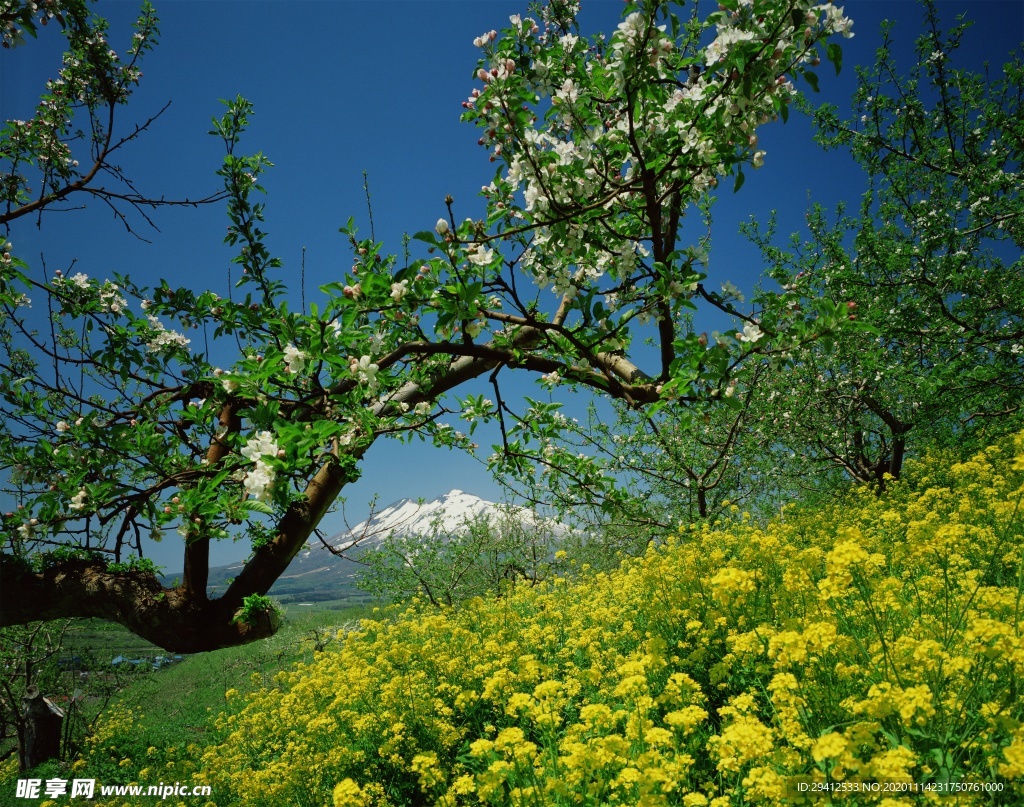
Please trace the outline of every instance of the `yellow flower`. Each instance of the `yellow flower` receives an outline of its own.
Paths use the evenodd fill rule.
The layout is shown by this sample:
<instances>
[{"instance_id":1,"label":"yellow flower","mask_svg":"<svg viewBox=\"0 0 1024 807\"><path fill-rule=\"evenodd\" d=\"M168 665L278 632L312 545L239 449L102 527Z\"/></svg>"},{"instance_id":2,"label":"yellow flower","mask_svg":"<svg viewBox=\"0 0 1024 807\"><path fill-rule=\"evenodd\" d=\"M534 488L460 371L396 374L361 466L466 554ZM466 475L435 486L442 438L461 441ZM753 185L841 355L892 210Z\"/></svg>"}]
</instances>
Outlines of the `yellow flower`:
<instances>
[{"instance_id":1,"label":"yellow flower","mask_svg":"<svg viewBox=\"0 0 1024 807\"><path fill-rule=\"evenodd\" d=\"M722 569L711 578L711 584L714 598L723 603L727 604L756 590L756 578L753 572L729 566Z\"/></svg>"},{"instance_id":2,"label":"yellow flower","mask_svg":"<svg viewBox=\"0 0 1024 807\"><path fill-rule=\"evenodd\" d=\"M905 782L914 781L910 770L916 766L916 756L912 750L904 746L898 746L897 748L889 749L873 757L870 761L869 766L871 773L878 782Z\"/></svg>"},{"instance_id":3,"label":"yellow flower","mask_svg":"<svg viewBox=\"0 0 1024 807\"><path fill-rule=\"evenodd\" d=\"M930 688L926 685L906 688L897 699L899 706L900 715L906 724L912 721L918 725L925 725L929 718L933 717L936 711L932 701L932 694Z\"/></svg>"},{"instance_id":4,"label":"yellow flower","mask_svg":"<svg viewBox=\"0 0 1024 807\"><path fill-rule=\"evenodd\" d=\"M747 763L766 756L772 752L774 744L774 732L755 718L748 716L741 716L722 730L721 734L710 738L708 744L718 757L717 769L722 772L737 772Z\"/></svg>"},{"instance_id":5,"label":"yellow flower","mask_svg":"<svg viewBox=\"0 0 1024 807\"><path fill-rule=\"evenodd\" d=\"M815 761L819 763L827 759L833 759L837 758L843 754L847 747L847 743L844 737L840 734L836 732L831 732L818 738L815 742L811 752Z\"/></svg>"},{"instance_id":6,"label":"yellow flower","mask_svg":"<svg viewBox=\"0 0 1024 807\"><path fill-rule=\"evenodd\" d=\"M333 803L334 807L365 807L366 805L362 790L357 783L350 778L346 778L340 782L334 787L333 794Z\"/></svg>"},{"instance_id":7,"label":"yellow flower","mask_svg":"<svg viewBox=\"0 0 1024 807\"><path fill-rule=\"evenodd\" d=\"M409 769L418 774L421 787L428 791L441 784L445 781L445 774L438 767L438 758L435 752L414 755Z\"/></svg>"},{"instance_id":8,"label":"yellow flower","mask_svg":"<svg viewBox=\"0 0 1024 807\"><path fill-rule=\"evenodd\" d=\"M1011 743L1002 749L1002 753L1006 762L999 765L999 773L1006 778L1024 778L1024 731L1018 731Z\"/></svg>"},{"instance_id":9,"label":"yellow flower","mask_svg":"<svg viewBox=\"0 0 1024 807\"><path fill-rule=\"evenodd\" d=\"M700 706L692 705L679 710L667 713L664 718L665 722L674 728L681 729L685 734L690 732L697 726L708 718L708 712Z\"/></svg>"}]
</instances>

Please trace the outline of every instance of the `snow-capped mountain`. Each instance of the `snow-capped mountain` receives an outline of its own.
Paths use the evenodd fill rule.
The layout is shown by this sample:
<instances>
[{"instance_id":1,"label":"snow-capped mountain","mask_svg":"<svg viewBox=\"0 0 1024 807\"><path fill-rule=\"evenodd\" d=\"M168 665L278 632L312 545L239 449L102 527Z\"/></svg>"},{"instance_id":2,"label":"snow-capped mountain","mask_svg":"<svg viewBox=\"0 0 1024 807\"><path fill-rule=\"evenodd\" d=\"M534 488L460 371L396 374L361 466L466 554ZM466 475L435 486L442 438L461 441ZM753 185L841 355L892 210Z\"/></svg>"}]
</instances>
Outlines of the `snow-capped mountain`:
<instances>
[{"instance_id":1,"label":"snow-capped mountain","mask_svg":"<svg viewBox=\"0 0 1024 807\"><path fill-rule=\"evenodd\" d=\"M428 502L406 499L399 500L351 529L337 534L327 541L336 551L349 551L377 546L390 534L427 537L436 532L442 533L459 531L469 521L484 516L498 517L502 510L500 506L463 491L456 489L440 497ZM325 550L318 538L313 538L302 554ZM533 520L533 512L520 508L516 508L527 519Z\"/></svg>"},{"instance_id":2,"label":"snow-capped mountain","mask_svg":"<svg viewBox=\"0 0 1024 807\"><path fill-rule=\"evenodd\" d=\"M363 597L355 587L355 579L361 567L358 559L368 550L376 547L392 533L404 536L422 536L425 540L436 533L457 532L469 521L485 514L499 520L509 511L519 520L536 524L541 520L532 510L496 504L461 490L453 490L439 498L421 503L414 499L402 499L381 510L354 527L327 538L325 542L346 556L340 557L327 549L318 537L312 537L271 590L270 594L286 604ZM210 570L211 595L222 591L228 581L242 569L241 563Z\"/></svg>"}]
</instances>

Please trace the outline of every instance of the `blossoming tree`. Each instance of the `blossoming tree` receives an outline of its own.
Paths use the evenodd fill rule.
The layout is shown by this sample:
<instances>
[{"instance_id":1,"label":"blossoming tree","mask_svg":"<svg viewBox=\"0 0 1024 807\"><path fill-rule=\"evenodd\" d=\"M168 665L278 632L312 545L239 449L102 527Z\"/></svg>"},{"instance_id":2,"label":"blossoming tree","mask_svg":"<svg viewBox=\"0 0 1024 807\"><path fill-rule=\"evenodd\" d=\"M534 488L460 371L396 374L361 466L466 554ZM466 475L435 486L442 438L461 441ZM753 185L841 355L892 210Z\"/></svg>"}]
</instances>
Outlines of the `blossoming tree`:
<instances>
[{"instance_id":1,"label":"blossoming tree","mask_svg":"<svg viewBox=\"0 0 1024 807\"><path fill-rule=\"evenodd\" d=\"M748 231L762 250L771 276L809 300L828 295L872 328L823 345L812 341L794 351L794 370L779 388L775 407L792 413L792 422L773 439L800 455L804 464L833 465L858 481L884 487L885 474L898 479L908 450L945 440L963 441L967 432L1019 412L1024 384L1024 282L1021 271L1024 225L1020 171L1024 137L1020 122L1024 75L1019 54L986 75L960 68L957 50L970 24L962 21L943 33L935 3L925 2L923 31L916 42L916 62L907 76L901 76L887 26L875 66L861 71L852 120L842 120L833 106L816 111L819 143L828 148L849 148L868 176L868 187L855 217L840 209L833 224L819 206L807 212L808 234L794 236L786 249L773 244L772 227Z\"/></svg>"},{"instance_id":2,"label":"blossoming tree","mask_svg":"<svg viewBox=\"0 0 1024 807\"><path fill-rule=\"evenodd\" d=\"M565 511L621 536L632 550L668 527L720 512L722 501L756 507L758 500L777 506L787 493L808 496L853 481L884 490L888 478L899 478L907 454L1012 428L1020 417L1024 371L1024 287L1020 268L1024 215L1020 196L1021 110L1024 76L1018 56L985 74L964 69L957 51L970 26L963 20L944 32L935 3L924 2L913 64L907 75L894 55L891 27L887 22L874 66L859 68L852 118L843 120L833 105L812 109L822 147L849 151L866 173L867 187L855 216L840 207L833 220L819 204L807 210L807 228L780 244L774 219L742 228L762 252L767 275L781 287L794 307L827 296L869 327L795 345L783 370L761 356L732 373L722 400L733 408L703 404L665 410L657 417L618 405L615 419L594 416L582 424L565 421L560 443L548 443L536 467L521 467L503 478L507 485L536 500L555 501ZM566 482L561 452L581 449L590 454L592 483L583 487Z\"/></svg>"},{"instance_id":3,"label":"blossoming tree","mask_svg":"<svg viewBox=\"0 0 1024 807\"><path fill-rule=\"evenodd\" d=\"M251 105L237 98L214 125L228 152L221 170L230 220L228 237L244 274L230 299L161 283L147 288L126 277L47 276L7 246L3 254L0 454L18 507L4 516L0 618L6 624L65 616L108 618L169 649L200 652L273 634L279 620L264 595L302 547L377 438L420 432L447 446L467 441L438 421L438 401L471 379L487 377L497 403L470 394L447 404L469 418L495 418L504 434L493 463L517 463L543 435L511 435L500 383L511 370L535 373L545 385L589 388L637 407L682 406L726 389L733 369L754 354L781 350L836 327L844 318L842 307L828 301L798 311L769 299L754 311L706 289L701 252L683 241L684 212L729 176L739 188L746 168L762 164L756 129L786 112L796 93L790 77L817 82L812 69L824 54L838 66L842 55L832 36L852 33L840 8L807 0L726 0L707 19L680 19L678 4L650 0L626 4L624 20L609 38L580 36L575 3L553 0L532 19L514 16L503 33L483 33L476 89L464 104L464 118L482 129L481 143L501 169L485 190L486 220L458 220L451 202L433 229L416 234L422 254L401 260L346 225L355 258L350 273L323 287L323 299L306 314L290 310L263 237L264 207L254 201L267 160L238 153ZM252 540L252 555L222 597L206 594L210 543L241 529ZM184 541L183 580L165 588L143 557L147 543L179 532ZM21 165L49 170L9 123L1 141L15 207L30 190L18 178ZM686 314L699 305L718 306L741 319L740 331L709 344L689 328ZM197 327L242 347L233 365L218 367L186 335ZM48 327L36 330L24 302L42 294L53 314ZM49 139L67 148L70 110L46 124ZM21 3L21 22L56 7ZM653 353L639 346L646 336L656 341ZM63 196L83 189L74 179Z\"/></svg>"}]
</instances>

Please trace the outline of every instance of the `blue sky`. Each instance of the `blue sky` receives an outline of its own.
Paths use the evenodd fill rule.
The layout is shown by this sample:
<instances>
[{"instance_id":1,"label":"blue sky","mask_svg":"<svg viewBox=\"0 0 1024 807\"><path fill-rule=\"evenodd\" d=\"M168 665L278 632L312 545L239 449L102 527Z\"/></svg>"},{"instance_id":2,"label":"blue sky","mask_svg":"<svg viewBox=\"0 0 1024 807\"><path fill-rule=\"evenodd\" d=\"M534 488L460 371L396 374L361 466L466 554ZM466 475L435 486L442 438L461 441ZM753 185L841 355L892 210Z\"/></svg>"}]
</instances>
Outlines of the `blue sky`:
<instances>
[{"instance_id":1,"label":"blue sky","mask_svg":"<svg viewBox=\"0 0 1024 807\"><path fill-rule=\"evenodd\" d=\"M265 178L269 247L285 262L284 276L298 283L302 249L306 250L307 299L315 299L317 286L340 278L351 260L339 228L350 215L369 234L362 172L369 174L376 235L395 253L401 249L401 233L429 229L444 212L444 195L455 196L457 217L476 216L483 207L478 192L494 175L474 127L459 122L460 106L471 90L478 52L472 38L506 24L511 13L527 13L527 0L370 0L339 2L222 2L207 0L155 0L161 30L160 45L144 59L142 84L117 124L122 134L171 102L170 108L144 136L124 150L120 163L142 192L167 198L198 197L217 190L216 170L223 155L219 142L205 133L222 108L217 99L243 95L255 104L255 115L242 146L264 152L276 165ZM20 219L9 234L18 254L38 267L41 252L50 271L70 268L99 278L121 271L148 285L161 279L227 294L230 250L221 244L227 221L222 206L156 211L159 233L135 221L147 244L128 234L102 204L84 210L44 216L40 225ZM767 125L759 135L767 155L764 168L750 172L739 195L723 189L716 207L711 276L750 289L762 272L758 253L737 234L737 224L752 214L763 220L776 208L783 234L800 228L809 199L829 205L859 198L864 178L841 153L822 153L812 142L808 122L794 115L788 124ZM374 493L384 505L400 497L434 498L455 487L494 499L502 494L481 464L466 456L419 445L377 443L364 460L362 480L346 489L350 522L361 520ZM909 70L912 40L921 30L921 9L911 0L851 0L844 8L854 22L855 38L842 41L845 67L838 79L829 64L822 64L820 100L834 101L845 111L854 88L854 65L872 62L883 16L897 21L894 36ZM940 1L942 21L948 25L964 10L975 23L956 64L975 69L988 59L996 70L1024 38L1024 5L1017 0ZM46 79L56 74L62 40L45 29L39 41L0 55L0 119L28 118ZM99 0L95 11L111 20L110 46L123 53L138 6L129 0ZM586 34L615 29L623 4L617 0L583 0L582 27ZM245 554L244 544L226 545L215 554L217 563ZM168 540L156 558L173 569L180 563ZM340 516L327 516L327 532L340 528ZM542 391L526 380L522 389L537 397Z\"/></svg>"}]
</instances>

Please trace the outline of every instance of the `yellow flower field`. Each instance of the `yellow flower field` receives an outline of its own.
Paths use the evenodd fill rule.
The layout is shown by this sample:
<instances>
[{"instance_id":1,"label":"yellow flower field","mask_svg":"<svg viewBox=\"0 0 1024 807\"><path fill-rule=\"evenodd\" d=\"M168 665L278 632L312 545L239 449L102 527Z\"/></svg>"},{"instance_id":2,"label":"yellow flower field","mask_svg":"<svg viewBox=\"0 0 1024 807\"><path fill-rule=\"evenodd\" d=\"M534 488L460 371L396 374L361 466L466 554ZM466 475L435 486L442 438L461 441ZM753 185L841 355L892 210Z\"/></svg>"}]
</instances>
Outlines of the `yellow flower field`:
<instances>
[{"instance_id":1,"label":"yellow flower field","mask_svg":"<svg viewBox=\"0 0 1024 807\"><path fill-rule=\"evenodd\" d=\"M881 498L864 488L829 507L804 510L791 505L765 527L739 515L735 521L687 526L613 573L583 574L577 583L559 579L451 611L416 604L394 621L366 621L336 649L278 676L271 687L231 696L207 747L128 763L153 769L160 764L212 786L216 804L360 807L391 805L612 805L710 807L746 804L1024 804L1024 563L1022 557L1024 434L960 463L937 457L908 465L906 476ZM115 714L95 738L90 758L96 762L130 725Z\"/></svg>"}]
</instances>

